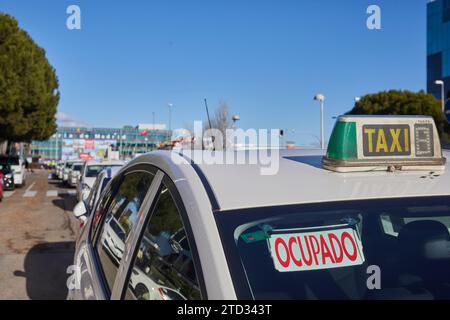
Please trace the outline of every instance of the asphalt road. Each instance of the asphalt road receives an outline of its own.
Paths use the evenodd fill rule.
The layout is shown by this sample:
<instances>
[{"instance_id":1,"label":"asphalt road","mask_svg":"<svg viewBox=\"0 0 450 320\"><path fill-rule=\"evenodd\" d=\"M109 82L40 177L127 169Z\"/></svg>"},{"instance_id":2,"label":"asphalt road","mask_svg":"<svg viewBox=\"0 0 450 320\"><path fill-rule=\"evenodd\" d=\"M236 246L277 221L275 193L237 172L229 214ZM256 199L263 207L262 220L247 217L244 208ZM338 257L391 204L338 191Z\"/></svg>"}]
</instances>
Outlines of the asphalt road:
<instances>
[{"instance_id":1,"label":"asphalt road","mask_svg":"<svg viewBox=\"0 0 450 320\"><path fill-rule=\"evenodd\" d=\"M36 171L28 176L27 185L12 192L6 192L4 200L0 204L0 299L65 299L67 294L66 280L70 276L66 272L68 266L72 264L74 252L74 243L78 229L78 223L71 212L76 202L75 189L63 187L57 180L49 180L49 171Z\"/></svg>"}]
</instances>

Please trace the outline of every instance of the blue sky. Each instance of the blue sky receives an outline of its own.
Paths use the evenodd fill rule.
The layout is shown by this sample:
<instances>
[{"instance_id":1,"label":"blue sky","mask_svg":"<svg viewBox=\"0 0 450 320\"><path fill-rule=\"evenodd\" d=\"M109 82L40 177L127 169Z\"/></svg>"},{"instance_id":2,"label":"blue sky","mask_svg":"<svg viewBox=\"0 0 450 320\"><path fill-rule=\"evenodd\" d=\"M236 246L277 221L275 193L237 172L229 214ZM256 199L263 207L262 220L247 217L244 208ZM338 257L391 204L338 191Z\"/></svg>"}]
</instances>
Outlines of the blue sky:
<instances>
[{"instance_id":1,"label":"blue sky","mask_svg":"<svg viewBox=\"0 0 450 320\"><path fill-rule=\"evenodd\" d=\"M156 123L168 122L167 103L173 103L172 127L182 127L195 120L205 120L203 99L207 97L211 110L222 100L228 103L232 113L241 115L240 126L244 128L273 128L296 129L296 134L289 133L286 138L305 145L314 142L313 134L319 135L319 107L312 97L319 92L326 94L326 136L330 134L334 121L332 117L352 109L354 97L387 89L406 89L416 91L426 88L426 0L340 0L190 0L86 0L82 1L48 0L0 0L0 10L16 17L23 28L46 50L48 59L55 66L60 82L61 99L58 111L97 127L133 125L152 122L152 112L156 112ZM372 4L380 5L382 12L382 29L377 31L366 29L367 7ZM66 26L66 8L72 4L80 5L81 10L82 30L68 30Z\"/></svg>"}]
</instances>

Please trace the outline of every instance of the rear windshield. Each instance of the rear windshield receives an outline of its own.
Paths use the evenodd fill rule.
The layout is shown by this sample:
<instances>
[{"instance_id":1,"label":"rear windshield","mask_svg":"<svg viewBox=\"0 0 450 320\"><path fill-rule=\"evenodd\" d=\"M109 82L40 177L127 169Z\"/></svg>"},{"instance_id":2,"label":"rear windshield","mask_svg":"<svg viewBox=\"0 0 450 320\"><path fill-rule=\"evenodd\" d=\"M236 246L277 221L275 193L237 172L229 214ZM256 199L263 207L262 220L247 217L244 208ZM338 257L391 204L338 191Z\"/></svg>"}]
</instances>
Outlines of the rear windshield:
<instances>
[{"instance_id":1,"label":"rear windshield","mask_svg":"<svg viewBox=\"0 0 450 320\"><path fill-rule=\"evenodd\" d=\"M240 298L271 299L450 299L450 197L434 197L391 200L377 200L256 209L220 213L216 215L236 289Z\"/></svg>"},{"instance_id":2,"label":"rear windshield","mask_svg":"<svg viewBox=\"0 0 450 320\"><path fill-rule=\"evenodd\" d=\"M76 171L81 171L81 170L83 166L82 164L76 164L73 166L73 170Z\"/></svg>"},{"instance_id":3,"label":"rear windshield","mask_svg":"<svg viewBox=\"0 0 450 320\"><path fill-rule=\"evenodd\" d=\"M10 165L15 166L21 164L19 163L19 159L18 157L14 157L0 156L0 165Z\"/></svg>"},{"instance_id":4,"label":"rear windshield","mask_svg":"<svg viewBox=\"0 0 450 320\"><path fill-rule=\"evenodd\" d=\"M8 174L11 173L11 169L10 166L6 165L4 165L0 164L0 172L4 174Z\"/></svg>"},{"instance_id":5,"label":"rear windshield","mask_svg":"<svg viewBox=\"0 0 450 320\"><path fill-rule=\"evenodd\" d=\"M85 176L88 177L97 177L100 172L104 169L108 167L116 167L118 166L104 165L90 165L92 166L87 166Z\"/></svg>"},{"instance_id":6,"label":"rear windshield","mask_svg":"<svg viewBox=\"0 0 450 320\"><path fill-rule=\"evenodd\" d=\"M65 168L69 169L73 167L73 163L69 162L68 161L65 165Z\"/></svg>"}]
</instances>

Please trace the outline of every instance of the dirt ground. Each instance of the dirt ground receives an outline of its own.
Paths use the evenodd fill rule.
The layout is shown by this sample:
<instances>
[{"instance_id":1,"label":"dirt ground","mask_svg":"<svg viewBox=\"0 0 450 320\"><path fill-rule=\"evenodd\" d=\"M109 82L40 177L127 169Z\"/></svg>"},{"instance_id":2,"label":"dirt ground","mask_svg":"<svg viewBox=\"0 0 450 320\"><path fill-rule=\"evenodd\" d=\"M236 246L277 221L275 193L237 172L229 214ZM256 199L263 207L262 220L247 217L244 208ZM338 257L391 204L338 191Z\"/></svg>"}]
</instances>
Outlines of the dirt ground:
<instances>
[{"instance_id":1,"label":"dirt ground","mask_svg":"<svg viewBox=\"0 0 450 320\"><path fill-rule=\"evenodd\" d=\"M5 192L5 199L0 204L0 299L65 299L67 294L66 280L69 276L66 272L68 266L72 264L74 251L74 244L78 227L78 223L71 212L76 203L75 189L63 187L58 181L49 179L50 172L41 170L29 174L26 186L19 188L12 192Z\"/></svg>"}]
</instances>

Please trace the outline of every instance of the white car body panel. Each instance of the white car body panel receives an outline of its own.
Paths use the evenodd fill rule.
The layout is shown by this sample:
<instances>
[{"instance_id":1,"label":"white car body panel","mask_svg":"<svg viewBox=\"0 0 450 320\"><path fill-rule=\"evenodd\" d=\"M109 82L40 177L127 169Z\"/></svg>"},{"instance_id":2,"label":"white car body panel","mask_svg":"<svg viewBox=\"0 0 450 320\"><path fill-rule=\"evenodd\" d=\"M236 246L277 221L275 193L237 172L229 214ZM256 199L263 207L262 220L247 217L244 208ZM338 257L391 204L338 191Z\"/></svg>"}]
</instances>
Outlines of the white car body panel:
<instances>
[{"instance_id":1,"label":"white car body panel","mask_svg":"<svg viewBox=\"0 0 450 320\"><path fill-rule=\"evenodd\" d=\"M237 298L214 215L216 211L226 211L236 209L299 204L386 198L420 197L450 195L450 172L446 171L433 174L433 178L428 178L430 172L405 172L335 173L321 168L321 160L324 152L316 150L282 151L279 156L279 172L273 176L264 176L260 174L261 165L219 165L193 164L190 157L179 155L166 151L157 151L138 157L126 165L122 171L137 165L148 164L157 168L172 180L181 198L187 214L199 256L200 266L208 299L233 299ZM125 283L119 283L129 271L130 263L127 258L137 243L125 244L125 249L112 295L113 299L120 298L119 293ZM92 270L92 287L101 289L102 285ZM139 214L148 214L142 207L149 206L152 198L145 199ZM88 246L85 231L80 242ZM133 230L141 230L142 225L136 224ZM443 156L450 158L450 152L445 151ZM95 298L104 298L104 294L100 293ZM145 221L144 217L138 216L138 221ZM258 151L241 151L245 153ZM87 229L92 219L89 219Z\"/></svg>"}]
</instances>

